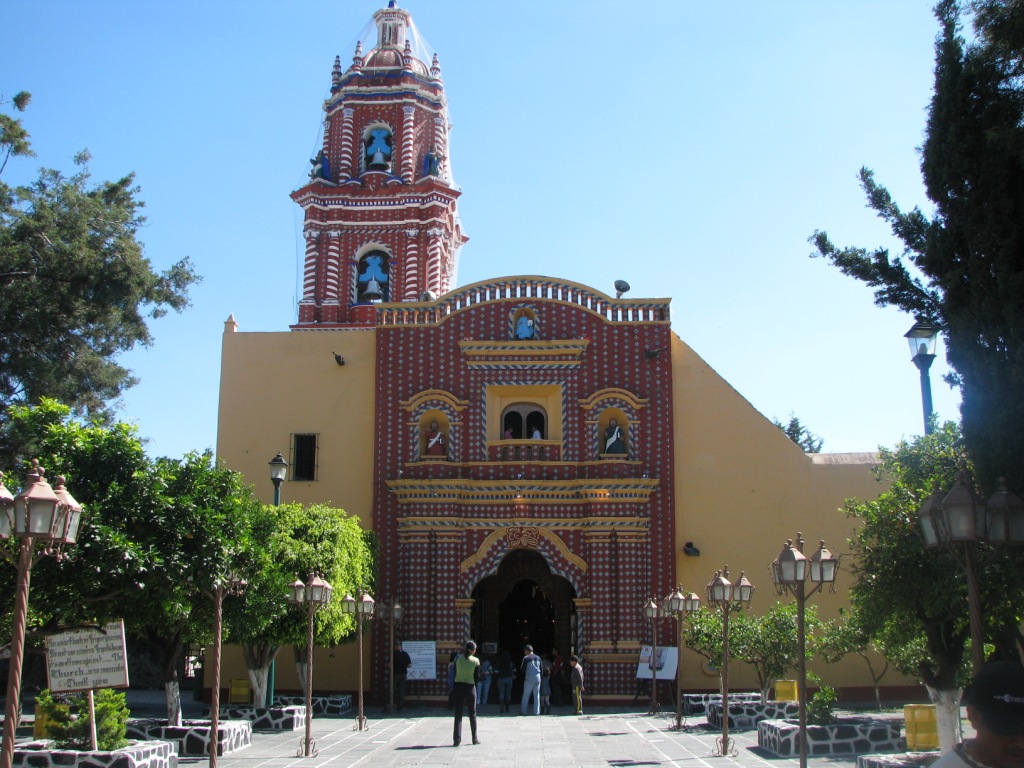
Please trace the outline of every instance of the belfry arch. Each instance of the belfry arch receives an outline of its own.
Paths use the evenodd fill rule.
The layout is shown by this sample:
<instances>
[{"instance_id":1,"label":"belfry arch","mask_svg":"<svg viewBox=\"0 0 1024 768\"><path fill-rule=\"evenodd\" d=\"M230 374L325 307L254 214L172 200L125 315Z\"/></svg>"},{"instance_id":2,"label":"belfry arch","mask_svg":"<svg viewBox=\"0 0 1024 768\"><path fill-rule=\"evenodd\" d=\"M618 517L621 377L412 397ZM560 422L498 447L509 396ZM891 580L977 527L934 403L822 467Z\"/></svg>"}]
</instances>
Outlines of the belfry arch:
<instances>
[{"instance_id":1,"label":"belfry arch","mask_svg":"<svg viewBox=\"0 0 1024 768\"><path fill-rule=\"evenodd\" d=\"M568 579L552 571L544 556L534 549L513 549L504 556L495 573L479 581L472 591L474 601L471 622L471 632L481 648L508 651L515 664L522 656L522 647L529 642L542 657L557 647L564 657L575 651L578 644L575 602L576 590Z\"/></svg>"}]
</instances>

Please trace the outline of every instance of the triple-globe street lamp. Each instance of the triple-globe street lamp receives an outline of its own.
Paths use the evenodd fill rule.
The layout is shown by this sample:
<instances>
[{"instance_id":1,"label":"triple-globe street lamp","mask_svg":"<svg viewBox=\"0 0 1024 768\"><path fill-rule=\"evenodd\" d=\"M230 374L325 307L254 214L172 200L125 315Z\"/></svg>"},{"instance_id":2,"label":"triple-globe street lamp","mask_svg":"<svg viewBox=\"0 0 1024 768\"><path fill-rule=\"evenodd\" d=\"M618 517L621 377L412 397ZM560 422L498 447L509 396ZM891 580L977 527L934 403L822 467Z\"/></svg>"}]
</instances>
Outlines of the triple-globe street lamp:
<instances>
[{"instance_id":1,"label":"triple-globe street lamp","mask_svg":"<svg viewBox=\"0 0 1024 768\"><path fill-rule=\"evenodd\" d=\"M700 606L700 599L694 592L686 593L680 585L676 590L666 597L663 602L663 606L668 614L676 619L678 632L678 645L677 654L681 655L683 646L683 620L690 614L698 610ZM682 729L683 696L682 691L682 666L681 659L677 659L676 699L676 719L674 728L678 731Z\"/></svg>"},{"instance_id":2,"label":"triple-globe street lamp","mask_svg":"<svg viewBox=\"0 0 1024 768\"><path fill-rule=\"evenodd\" d=\"M19 538L18 555L16 559L2 548L0 554L17 567L17 576L4 725L0 755L0 768L12 768L17 724L19 720L22 671L31 568L42 556L52 554L60 556L62 546L76 543L82 508L64 486L65 478L58 476L55 488L45 481L45 470L34 460L32 469L21 492L15 497L4 487L0 476L0 540ZM44 545L38 556L33 556L37 542Z\"/></svg>"},{"instance_id":3,"label":"triple-globe street lamp","mask_svg":"<svg viewBox=\"0 0 1024 768\"><path fill-rule=\"evenodd\" d=\"M314 633L314 615L319 608L329 603L331 596L332 588L330 584L318 576L311 574L307 585L297 578L286 596L291 605L307 605L307 648L305 702L306 715L305 734L301 741L297 756L302 757L316 756L315 743L312 737L312 700Z\"/></svg>"},{"instance_id":4,"label":"triple-globe street lamp","mask_svg":"<svg viewBox=\"0 0 1024 768\"><path fill-rule=\"evenodd\" d=\"M727 565L723 570L717 572L706 588L706 595L709 604L718 608L722 611L723 641L721 678L722 690L722 736L716 742L716 749L713 756L731 756L737 753L729 738L729 615L733 609L750 603L754 588L741 571L740 580L734 584L728 579L729 569Z\"/></svg>"},{"instance_id":5,"label":"triple-globe street lamp","mask_svg":"<svg viewBox=\"0 0 1024 768\"><path fill-rule=\"evenodd\" d=\"M214 644L212 658L211 720L209 746L209 768L216 768L219 749L219 720L223 614L223 603L226 596L243 594L248 582L232 574L216 580L208 595L214 603Z\"/></svg>"},{"instance_id":6,"label":"triple-globe street lamp","mask_svg":"<svg viewBox=\"0 0 1024 768\"><path fill-rule=\"evenodd\" d=\"M807 768L806 707L807 695L805 615L805 600L820 590L827 584L833 592L838 565L838 561L824 545L824 540L820 541L819 549L808 559L803 553L804 541L802 534L798 532L795 545L792 539L788 540L779 556L769 566L778 594L783 595L791 592L797 601L798 661L799 750L799 768ZM804 588L808 575L815 586L809 592Z\"/></svg>"},{"instance_id":7,"label":"triple-globe street lamp","mask_svg":"<svg viewBox=\"0 0 1024 768\"><path fill-rule=\"evenodd\" d=\"M358 662L358 711L354 730L361 731L369 729L364 714L364 698L363 693L364 689L363 672L363 624L365 620L373 618L375 607L375 601L369 593L360 591L358 598L354 598L350 595L346 595L343 601L343 612L355 615L357 628Z\"/></svg>"}]
</instances>

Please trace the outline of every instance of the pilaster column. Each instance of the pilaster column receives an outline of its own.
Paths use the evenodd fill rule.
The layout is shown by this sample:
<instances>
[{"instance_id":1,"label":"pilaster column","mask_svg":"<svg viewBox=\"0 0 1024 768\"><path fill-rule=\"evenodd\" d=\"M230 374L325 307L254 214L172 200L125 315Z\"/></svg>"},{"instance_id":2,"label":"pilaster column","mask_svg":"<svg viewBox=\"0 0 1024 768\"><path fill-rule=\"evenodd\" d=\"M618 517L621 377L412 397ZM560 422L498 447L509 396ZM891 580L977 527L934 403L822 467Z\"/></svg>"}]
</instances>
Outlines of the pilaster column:
<instances>
[{"instance_id":1,"label":"pilaster column","mask_svg":"<svg viewBox=\"0 0 1024 768\"><path fill-rule=\"evenodd\" d=\"M403 108L402 162L401 165L401 174L403 181L407 184L411 184L414 179L414 162L413 147L415 107L407 106Z\"/></svg>"}]
</instances>

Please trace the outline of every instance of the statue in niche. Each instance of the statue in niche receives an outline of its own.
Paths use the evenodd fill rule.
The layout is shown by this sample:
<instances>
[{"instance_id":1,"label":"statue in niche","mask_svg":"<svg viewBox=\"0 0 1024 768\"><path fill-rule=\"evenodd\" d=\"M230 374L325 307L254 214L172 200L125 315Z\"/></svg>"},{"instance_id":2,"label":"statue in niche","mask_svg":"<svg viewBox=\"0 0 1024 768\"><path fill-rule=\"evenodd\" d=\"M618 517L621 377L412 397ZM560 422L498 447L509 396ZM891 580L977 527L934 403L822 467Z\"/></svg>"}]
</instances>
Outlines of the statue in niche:
<instances>
[{"instance_id":1,"label":"statue in niche","mask_svg":"<svg viewBox=\"0 0 1024 768\"><path fill-rule=\"evenodd\" d=\"M328 180L330 179L329 160L322 150L321 150L315 159L309 160L313 167L310 173L310 179L316 179L318 178Z\"/></svg>"},{"instance_id":2,"label":"statue in niche","mask_svg":"<svg viewBox=\"0 0 1024 768\"><path fill-rule=\"evenodd\" d=\"M603 453L624 455L627 453L624 440L624 435L622 430L617 424L616 419L612 418L604 434L604 448Z\"/></svg>"},{"instance_id":3,"label":"statue in niche","mask_svg":"<svg viewBox=\"0 0 1024 768\"><path fill-rule=\"evenodd\" d=\"M364 154L368 170L389 170L392 152L392 138L389 130L382 128L377 128L371 130L365 142L365 149Z\"/></svg>"},{"instance_id":4,"label":"statue in niche","mask_svg":"<svg viewBox=\"0 0 1024 768\"><path fill-rule=\"evenodd\" d=\"M437 421L432 421L429 428L426 432L426 455L433 457L447 457L447 450L444 433L439 429Z\"/></svg>"},{"instance_id":5,"label":"statue in niche","mask_svg":"<svg viewBox=\"0 0 1024 768\"><path fill-rule=\"evenodd\" d=\"M440 176L440 168L442 157L432 150L428 150L424 157L422 172L422 176L432 176L436 177Z\"/></svg>"},{"instance_id":6,"label":"statue in niche","mask_svg":"<svg viewBox=\"0 0 1024 768\"><path fill-rule=\"evenodd\" d=\"M374 253L369 255L362 260L362 270L358 277L360 298L366 300L387 300L388 286L388 274L384 254Z\"/></svg>"},{"instance_id":7,"label":"statue in niche","mask_svg":"<svg viewBox=\"0 0 1024 768\"><path fill-rule=\"evenodd\" d=\"M533 319L527 312L521 312L515 322L514 329L514 339L526 340L536 338L535 324Z\"/></svg>"}]
</instances>

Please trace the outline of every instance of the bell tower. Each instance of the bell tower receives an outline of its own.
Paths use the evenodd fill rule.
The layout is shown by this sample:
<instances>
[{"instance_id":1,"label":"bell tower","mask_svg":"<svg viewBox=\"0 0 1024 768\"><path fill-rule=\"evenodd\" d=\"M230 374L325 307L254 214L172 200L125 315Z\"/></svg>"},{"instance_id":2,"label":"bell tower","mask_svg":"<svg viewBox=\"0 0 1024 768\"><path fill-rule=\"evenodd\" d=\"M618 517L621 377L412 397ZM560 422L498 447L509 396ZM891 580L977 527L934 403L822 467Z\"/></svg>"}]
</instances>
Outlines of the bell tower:
<instances>
[{"instance_id":1,"label":"bell tower","mask_svg":"<svg viewBox=\"0 0 1024 768\"><path fill-rule=\"evenodd\" d=\"M374 14L378 40L365 54L359 41L350 66L343 72L339 56L335 60L329 97L324 102L323 146L314 160L309 182L290 195L304 210L305 253L302 296L294 329L373 324L375 316L372 305L383 302L419 301L427 292L438 297L454 287L459 248L469 239L462 232L455 202L461 194L453 182L449 160L449 119L438 56L427 51L408 14L393 1Z\"/></svg>"}]
</instances>

